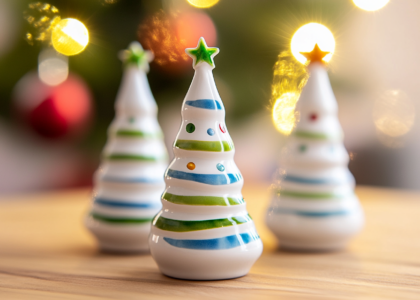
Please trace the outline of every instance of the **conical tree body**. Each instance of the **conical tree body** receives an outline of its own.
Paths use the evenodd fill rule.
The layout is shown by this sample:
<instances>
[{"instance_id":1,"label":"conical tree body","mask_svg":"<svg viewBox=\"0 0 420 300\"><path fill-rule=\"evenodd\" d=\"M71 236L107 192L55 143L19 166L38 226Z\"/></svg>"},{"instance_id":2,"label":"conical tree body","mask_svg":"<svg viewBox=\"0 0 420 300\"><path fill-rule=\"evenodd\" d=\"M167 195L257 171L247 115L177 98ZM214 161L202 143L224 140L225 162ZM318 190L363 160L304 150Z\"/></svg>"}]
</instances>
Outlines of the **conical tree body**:
<instances>
[{"instance_id":1,"label":"conical tree body","mask_svg":"<svg viewBox=\"0 0 420 300\"><path fill-rule=\"evenodd\" d=\"M163 136L156 117L157 113L157 107L149 86L145 72L135 65L131 64L126 66L115 106L116 115L108 131L108 140L103 152L102 162L94 177L94 197L90 213L86 220L86 224L90 231L97 237L100 247L104 250L120 252L132 252L148 250L148 236L150 232L151 220L161 207L160 197L165 187L163 177L167 164L167 152L163 140Z\"/></svg>"},{"instance_id":2,"label":"conical tree body","mask_svg":"<svg viewBox=\"0 0 420 300\"><path fill-rule=\"evenodd\" d=\"M177 278L201 280L212 280L238 277L247 274L250 268L262 252L262 244L251 218L246 210L246 206L241 193L243 178L234 161L234 146L225 124L225 110L215 85L211 66L206 63L201 63L196 66L193 80L182 106L182 123L174 145L175 158L169 166L165 175L166 189L162 196L162 209L154 219L150 239L151 252L161 271L165 274Z\"/></svg>"},{"instance_id":3,"label":"conical tree body","mask_svg":"<svg viewBox=\"0 0 420 300\"><path fill-rule=\"evenodd\" d=\"M278 237L282 247L304 250L332 250L344 247L350 238L360 230L363 225L363 213L356 195L354 193L354 179L348 168L349 156L343 145L343 137L342 130L337 117L337 104L329 81L327 72L323 64L316 62L309 65L310 77L301 95L296 108L299 115L299 120L288 141L287 150L281 162L283 174L280 183L267 214L267 223L269 227Z\"/></svg>"}]
</instances>

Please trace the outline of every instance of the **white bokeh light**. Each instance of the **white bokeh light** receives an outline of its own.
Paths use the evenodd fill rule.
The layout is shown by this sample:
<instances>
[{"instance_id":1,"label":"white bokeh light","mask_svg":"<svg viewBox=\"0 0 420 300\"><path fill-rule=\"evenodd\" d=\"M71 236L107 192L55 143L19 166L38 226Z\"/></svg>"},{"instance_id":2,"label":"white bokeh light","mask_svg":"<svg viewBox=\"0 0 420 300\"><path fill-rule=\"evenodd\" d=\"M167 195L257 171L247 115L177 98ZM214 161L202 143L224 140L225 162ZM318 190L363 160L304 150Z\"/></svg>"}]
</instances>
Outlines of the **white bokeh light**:
<instances>
[{"instance_id":1,"label":"white bokeh light","mask_svg":"<svg viewBox=\"0 0 420 300\"><path fill-rule=\"evenodd\" d=\"M40 80L46 84L52 86L56 86L60 84L66 80L69 74L68 59L66 56L58 54L55 50L51 49L47 49L42 51L39 56L38 73Z\"/></svg>"},{"instance_id":2,"label":"white bokeh light","mask_svg":"<svg viewBox=\"0 0 420 300\"><path fill-rule=\"evenodd\" d=\"M354 4L358 7L364 10L369 11L374 11L378 10L382 8L386 5L388 4L389 0L353 0Z\"/></svg>"}]
</instances>

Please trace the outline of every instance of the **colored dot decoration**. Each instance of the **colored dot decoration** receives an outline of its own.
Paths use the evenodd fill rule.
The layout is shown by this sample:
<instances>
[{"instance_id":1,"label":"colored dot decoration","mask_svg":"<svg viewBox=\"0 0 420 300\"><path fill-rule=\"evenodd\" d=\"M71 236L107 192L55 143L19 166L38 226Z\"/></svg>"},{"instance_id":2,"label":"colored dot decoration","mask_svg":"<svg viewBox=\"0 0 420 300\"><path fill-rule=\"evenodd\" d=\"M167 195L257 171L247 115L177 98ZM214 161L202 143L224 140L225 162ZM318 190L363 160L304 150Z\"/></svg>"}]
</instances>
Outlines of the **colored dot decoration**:
<instances>
[{"instance_id":1,"label":"colored dot decoration","mask_svg":"<svg viewBox=\"0 0 420 300\"><path fill-rule=\"evenodd\" d=\"M187 168L190 170L194 170L196 166L195 165L193 162L189 162L187 165Z\"/></svg>"},{"instance_id":2,"label":"colored dot decoration","mask_svg":"<svg viewBox=\"0 0 420 300\"><path fill-rule=\"evenodd\" d=\"M316 113L312 113L310 116L310 120L312 121L316 121L318 119L318 115Z\"/></svg>"},{"instance_id":3,"label":"colored dot decoration","mask_svg":"<svg viewBox=\"0 0 420 300\"><path fill-rule=\"evenodd\" d=\"M189 133L191 133L195 131L195 125L192 123L188 123L186 127L186 131Z\"/></svg>"},{"instance_id":4,"label":"colored dot decoration","mask_svg":"<svg viewBox=\"0 0 420 300\"><path fill-rule=\"evenodd\" d=\"M220 124L219 125L219 129L220 129L222 133L226 133L226 129L224 125Z\"/></svg>"},{"instance_id":5,"label":"colored dot decoration","mask_svg":"<svg viewBox=\"0 0 420 300\"><path fill-rule=\"evenodd\" d=\"M225 169L224 165L220 163L218 163L217 166L216 166L219 171L223 172Z\"/></svg>"},{"instance_id":6,"label":"colored dot decoration","mask_svg":"<svg viewBox=\"0 0 420 300\"><path fill-rule=\"evenodd\" d=\"M129 117L128 122L130 123L134 123L135 122L135 118L133 117Z\"/></svg>"},{"instance_id":7,"label":"colored dot decoration","mask_svg":"<svg viewBox=\"0 0 420 300\"><path fill-rule=\"evenodd\" d=\"M215 133L215 131L211 128L210 127L207 131L208 135L213 136Z\"/></svg>"},{"instance_id":8,"label":"colored dot decoration","mask_svg":"<svg viewBox=\"0 0 420 300\"><path fill-rule=\"evenodd\" d=\"M299 151L301 152L305 152L307 150L307 146L306 145L302 145L299 147Z\"/></svg>"}]
</instances>

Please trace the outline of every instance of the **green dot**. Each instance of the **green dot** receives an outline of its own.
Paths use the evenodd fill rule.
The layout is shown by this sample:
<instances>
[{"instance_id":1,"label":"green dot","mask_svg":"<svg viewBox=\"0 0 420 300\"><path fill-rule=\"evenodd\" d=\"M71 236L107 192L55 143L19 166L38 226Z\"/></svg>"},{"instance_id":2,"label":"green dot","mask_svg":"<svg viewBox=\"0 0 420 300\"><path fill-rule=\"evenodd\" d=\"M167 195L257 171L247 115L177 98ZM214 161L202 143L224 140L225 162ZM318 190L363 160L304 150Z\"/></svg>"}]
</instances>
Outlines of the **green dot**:
<instances>
[{"instance_id":1,"label":"green dot","mask_svg":"<svg viewBox=\"0 0 420 300\"><path fill-rule=\"evenodd\" d=\"M129 117L128 121L130 122L128 123L134 123L135 122L135 118L133 117Z\"/></svg>"},{"instance_id":2,"label":"green dot","mask_svg":"<svg viewBox=\"0 0 420 300\"><path fill-rule=\"evenodd\" d=\"M307 150L307 146L305 145L301 145L299 148L300 152L305 152Z\"/></svg>"},{"instance_id":3,"label":"green dot","mask_svg":"<svg viewBox=\"0 0 420 300\"><path fill-rule=\"evenodd\" d=\"M188 123L186 127L186 131L189 133L191 133L195 131L195 125L192 123Z\"/></svg>"}]
</instances>

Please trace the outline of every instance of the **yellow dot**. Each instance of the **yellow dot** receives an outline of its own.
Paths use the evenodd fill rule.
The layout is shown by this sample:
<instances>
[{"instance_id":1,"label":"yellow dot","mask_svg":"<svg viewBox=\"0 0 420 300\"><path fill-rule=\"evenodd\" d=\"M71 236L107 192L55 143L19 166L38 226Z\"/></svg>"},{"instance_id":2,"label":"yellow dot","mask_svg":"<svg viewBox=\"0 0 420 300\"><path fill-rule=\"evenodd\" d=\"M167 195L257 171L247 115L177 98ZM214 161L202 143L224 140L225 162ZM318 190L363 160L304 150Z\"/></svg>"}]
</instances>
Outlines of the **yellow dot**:
<instances>
[{"instance_id":1,"label":"yellow dot","mask_svg":"<svg viewBox=\"0 0 420 300\"><path fill-rule=\"evenodd\" d=\"M200 8L207 8L211 7L220 1L218 0L187 0L191 5Z\"/></svg>"},{"instance_id":2,"label":"yellow dot","mask_svg":"<svg viewBox=\"0 0 420 300\"><path fill-rule=\"evenodd\" d=\"M388 0L353 0L354 4L358 7L364 10L369 11L375 11L380 9L384 7L390 1Z\"/></svg>"},{"instance_id":3,"label":"yellow dot","mask_svg":"<svg viewBox=\"0 0 420 300\"><path fill-rule=\"evenodd\" d=\"M333 35L329 29L323 25L316 23L309 23L299 28L293 36L291 42L291 49L292 53L297 60L302 63L306 62L307 58L300 53L303 52L311 52L314 48L316 43L322 51L331 52L323 58L323 61L328 62L330 61L334 52L335 48L335 40Z\"/></svg>"},{"instance_id":4,"label":"yellow dot","mask_svg":"<svg viewBox=\"0 0 420 300\"><path fill-rule=\"evenodd\" d=\"M195 164L193 162L189 162L187 165L187 168L190 170L194 170L195 168Z\"/></svg>"},{"instance_id":5,"label":"yellow dot","mask_svg":"<svg viewBox=\"0 0 420 300\"><path fill-rule=\"evenodd\" d=\"M52 44L56 51L67 56L75 55L81 53L85 49L89 42L89 34L87 29L83 23L75 19L69 18L60 21L54 28L52 34Z\"/></svg>"}]
</instances>

